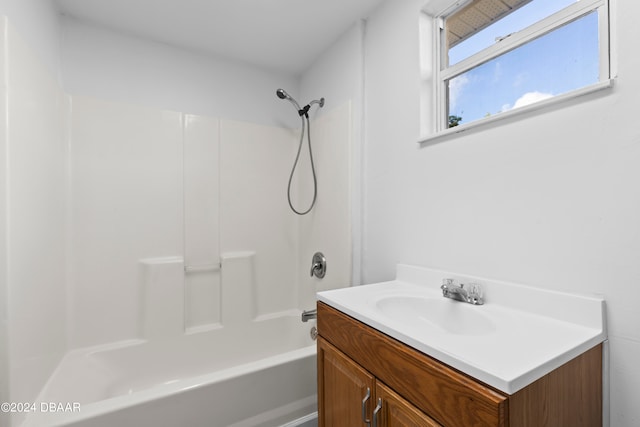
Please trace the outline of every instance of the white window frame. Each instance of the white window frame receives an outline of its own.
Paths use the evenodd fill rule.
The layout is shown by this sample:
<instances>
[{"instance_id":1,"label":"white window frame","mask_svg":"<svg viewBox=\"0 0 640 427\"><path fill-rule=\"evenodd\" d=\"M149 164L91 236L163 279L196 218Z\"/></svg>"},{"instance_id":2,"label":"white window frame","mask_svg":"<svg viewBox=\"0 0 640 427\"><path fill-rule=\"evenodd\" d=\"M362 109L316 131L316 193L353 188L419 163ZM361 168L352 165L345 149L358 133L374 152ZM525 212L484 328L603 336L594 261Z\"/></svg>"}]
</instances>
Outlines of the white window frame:
<instances>
[{"instance_id":1,"label":"white window frame","mask_svg":"<svg viewBox=\"0 0 640 427\"><path fill-rule=\"evenodd\" d=\"M432 135L423 138L421 142L453 133L458 133L473 127L527 111L536 110L547 105L612 86L609 10L609 0L581 0L522 30L517 32L455 64L447 67L446 60L447 54L445 26L445 19L466 5L469 1L459 2L433 17L434 41L434 94L435 104L433 108L435 115L435 124ZM500 113L451 128L448 127L448 99L447 82L452 79L474 68L555 30L594 11L598 13L600 49L600 82L524 107Z\"/></svg>"}]
</instances>

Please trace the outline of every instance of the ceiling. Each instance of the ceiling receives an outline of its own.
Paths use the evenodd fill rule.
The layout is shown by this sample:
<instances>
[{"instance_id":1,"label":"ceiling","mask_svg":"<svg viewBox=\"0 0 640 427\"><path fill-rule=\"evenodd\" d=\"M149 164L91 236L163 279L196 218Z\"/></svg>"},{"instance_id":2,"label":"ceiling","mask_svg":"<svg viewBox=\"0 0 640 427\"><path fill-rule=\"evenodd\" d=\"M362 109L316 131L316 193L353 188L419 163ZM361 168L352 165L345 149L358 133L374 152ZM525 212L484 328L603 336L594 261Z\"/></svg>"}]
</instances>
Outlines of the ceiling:
<instances>
[{"instance_id":1,"label":"ceiling","mask_svg":"<svg viewBox=\"0 0 640 427\"><path fill-rule=\"evenodd\" d=\"M249 63L256 66L297 75L307 69L320 54L324 51L358 20L367 17L383 0L53 0L62 14L99 26L178 47Z\"/></svg>"}]
</instances>

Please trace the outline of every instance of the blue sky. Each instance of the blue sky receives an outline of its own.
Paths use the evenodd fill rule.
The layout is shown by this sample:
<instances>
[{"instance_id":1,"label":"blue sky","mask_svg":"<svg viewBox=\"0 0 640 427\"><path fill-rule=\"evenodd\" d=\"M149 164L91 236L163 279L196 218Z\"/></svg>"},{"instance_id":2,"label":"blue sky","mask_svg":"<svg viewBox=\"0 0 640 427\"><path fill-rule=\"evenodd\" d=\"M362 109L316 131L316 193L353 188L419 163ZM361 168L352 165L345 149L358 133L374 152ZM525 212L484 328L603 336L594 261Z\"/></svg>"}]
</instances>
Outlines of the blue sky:
<instances>
[{"instance_id":1,"label":"blue sky","mask_svg":"<svg viewBox=\"0 0 640 427\"><path fill-rule=\"evenodd\" d=\"M517 49L492 60L455 78L450 81L450 114L462 117L462 124L533 102L576 89L597 82L599 78L598 19L596 13L592 13L539 38ZM575 0L535 0L496 24L450 50L450 60L452 64L494 43L496 38L519 30L555 12Z\"/></svg>"}]
</instances>

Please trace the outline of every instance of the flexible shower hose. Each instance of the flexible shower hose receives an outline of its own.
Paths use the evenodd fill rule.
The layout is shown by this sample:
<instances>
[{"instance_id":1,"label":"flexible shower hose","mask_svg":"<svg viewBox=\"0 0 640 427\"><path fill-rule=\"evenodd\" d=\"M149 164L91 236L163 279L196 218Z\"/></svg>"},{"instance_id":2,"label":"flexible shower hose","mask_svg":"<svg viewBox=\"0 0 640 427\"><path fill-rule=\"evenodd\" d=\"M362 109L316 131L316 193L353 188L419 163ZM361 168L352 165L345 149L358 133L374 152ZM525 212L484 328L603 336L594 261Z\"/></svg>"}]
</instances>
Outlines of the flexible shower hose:
<instances>
[{"instance_id":1,"label":"flexible shower hose","mask_svg":"<svg viewBox=\"0 0 640 427\"><path fill-rule=\"evenodd\" d=\"M293 212L299 215L305 215L309 213L316 203L317 195L317 181L311 145L310 126L309 118L306 116L301 116L302 126L298 150L292 170L289 178L287 194L289 206ZM292 204L291 195L291 187L294 173L299 161L301 151L304 139L305 128L306 126L310 161L313 179L313 184L314 188L313 197L311 204L307 210L302 212L297 210Z\"/></svg>"}]
</instances>

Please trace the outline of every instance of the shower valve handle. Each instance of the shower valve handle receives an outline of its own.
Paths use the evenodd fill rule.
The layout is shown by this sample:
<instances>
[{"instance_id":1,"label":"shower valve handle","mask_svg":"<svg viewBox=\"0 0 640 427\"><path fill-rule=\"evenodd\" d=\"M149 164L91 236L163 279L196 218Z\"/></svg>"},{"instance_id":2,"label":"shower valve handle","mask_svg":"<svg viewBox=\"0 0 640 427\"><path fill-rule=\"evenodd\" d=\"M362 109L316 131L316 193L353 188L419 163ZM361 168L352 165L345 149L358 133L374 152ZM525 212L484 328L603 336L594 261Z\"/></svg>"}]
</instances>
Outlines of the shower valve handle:
<instances>
[{"instance_id":1,"label":"shower valve handle","mask_svg":"<svg viewBox=\"0 0 640 427\"><path fill-rule=\"evenodd\" d=\"M320 279L324 277L326 273L326 260L324 256L321 252L316 252L312 259L312 263L310 273L311 277L315 276Z\"/></svg>"},{"instance_id":2,"label":"shower valve handle","mask_svg":"<svg viewBox=\"0 0 640 427\"><path fill-rule=\"evenodd\" d=\"M321 268L321 264L319 263L314 263L311 268L310 274L311 278L313 276L315 271L320 269Z\"/></svg>"}]
</instances>

